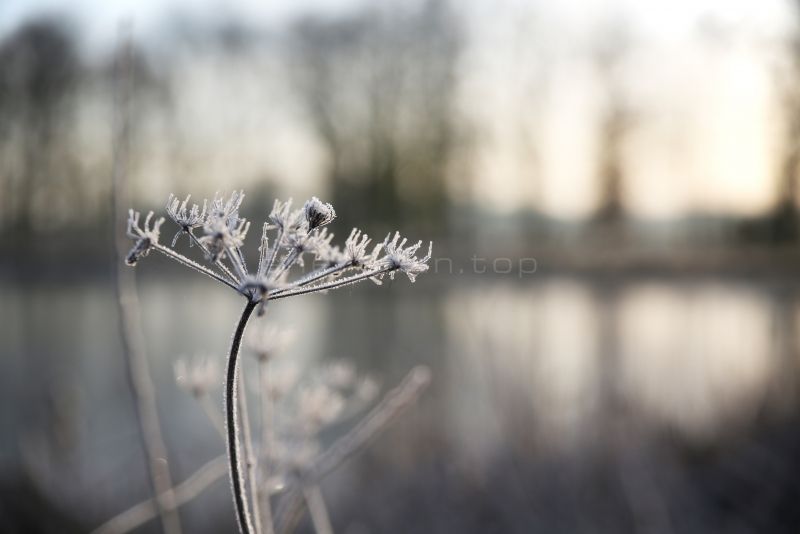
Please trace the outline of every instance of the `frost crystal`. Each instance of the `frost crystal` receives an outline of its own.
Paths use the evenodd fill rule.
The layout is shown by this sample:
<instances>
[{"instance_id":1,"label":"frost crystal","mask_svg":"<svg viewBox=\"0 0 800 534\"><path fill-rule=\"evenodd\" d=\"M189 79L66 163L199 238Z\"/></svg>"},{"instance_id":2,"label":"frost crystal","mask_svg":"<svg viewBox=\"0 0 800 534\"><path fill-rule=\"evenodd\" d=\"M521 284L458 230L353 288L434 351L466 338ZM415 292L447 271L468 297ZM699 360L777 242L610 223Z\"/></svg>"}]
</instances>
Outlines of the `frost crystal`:
<instances>
[{"instance_id":1,"label":"frost crystal","mask_svg":"<svg viewBox=\"0 0 800 534\"><path fill-rule=\"evenodd\" d=\"M274 203L273 208L268 217L274 226L283 232L298 228L301 224L301 209L293 212L291 210L292 199L285 202L282 202L276 199Z\"/></svg>"},{"instance_id":2,"label":"frost crystal","mask_svg":"<svg viewBox=\"0 0 800 534\"><path fill-rule=\"evenodd\" d=\"M413 283L418 275L428 270L427 262L430 260L432 253L432 242L430 242L427 255L422 258L416 258L417 250L423 245L421 240L415 244L406 247L407 239L400 236L399 232L396 232L393 239L389 241L390 234L384 239L383 247L386 255L377 262L387 268L391 278L394 278L394 272L399 271L404 272Z\"/></svg>"},{"instance_id":3,"label":"frost crystal","mask_svg":"<svg viewBox=\"0 0 800 534\"><path fill-rule=\"evenodd\" d=\"M269 298L270 291L280 289L284 286L263 276L256 276L247 274L243 278L239 288L239 292L245 295L249 295L254 299L260 303L257 312L259 316L264 314L266 304Z\"/></svg>"},{"instance_id":4,"label":"frost crystal","mask_svg":"<svg viewBox=\"0 0 800 534\"><path fill-rule=\"evenodd\" d=\"M209 219L222 219L231 226L236 226L239 221L238 211L244 199L244 193L241 189L240 191L234 191L226 201L224 195L215 194L211 204L211 208L209 211Z\"/></svg>"},{"instance_id":5,"label":"frost crystal","mask_svg":"<svg viewBox=\"0 0 800 534\"><path fill-rule=\"evenodd\" d=\"M180 228L173 239L171 247L174 247L181 234L185 233L188 235L193 229L201 227L206 223L207 201L203 201L202 209L195 203L188 209L188 202L191 196L190 194L181 202L174 194L170 194L169 198L166 205L166 211L171 220L175 222Z\"/></svg>"},{"instance_id":6,"label":"frost crystal","mask_svg":"<svg viewBox=\"0 0 800 534\"><path fill-rule=\"evenodd\" d=\"M344 256L346 260L355 267L367 267L375 262L383 244L379 244L374 248L372 253L367 253L367 248L371 240L368 236L357 229L353 228L349 236L345 242Z\"/></svg>"},{"instance_id":7,"label":"frost crystal","mask_svg":"<svg viewBox=\"0 0 800 534\"><path fill-rule=\"evenodd\" d=\"M331 204L322 202L317 197L313 197L304 204L304 213L306 221L310 230L326 225L333 221L336 216L335 210Z\"/></svg>"},{"instance_id":8,"label":"frost crystal","mask_svg":"<svg viewBox=\"0 0 800 534\"><path fill-rule=\"evenodd\" d=\"M220 259L224 258L226 253L233 249L238 249L243 246L246 235L250 225L245 219L239 219L238 214L234 216L210 215L204 226L205 235L198 240L207 248L209 258L212 262L216 262Z\"/></svg>"},{"instance_id":9,"label":"frost crystal","mask_svg":"<svg viewBox=\"0 0 800 534\"><path fill-rule=\"evenodd\" d=\"M331 241L335 235L328 233L327 228L319 232L315 232L305 233L299 230L288 233L285 238L285 244L295 252L296 256L296 263L301 266L304 266L303 254L309 253L314 255L318 259L330 257Z\"/></svg>"},{"instance_id":10,"label":"frost crystal","mask_svg":"<svg viewBox=\"0 0 800 534\"><path fill-rule=\"evenodd\" d=\"M163 217L159 218L150 224L154 214L152 211L148 213L142 226L139 226L140 213L130 209L127 230L127 235L136 240L135 245L128 254L126 258L126 264L133 266L142 258L148 255L152 247L158 244L160 233L160 228L164 221Z\"/></svg>"}]
</instances>

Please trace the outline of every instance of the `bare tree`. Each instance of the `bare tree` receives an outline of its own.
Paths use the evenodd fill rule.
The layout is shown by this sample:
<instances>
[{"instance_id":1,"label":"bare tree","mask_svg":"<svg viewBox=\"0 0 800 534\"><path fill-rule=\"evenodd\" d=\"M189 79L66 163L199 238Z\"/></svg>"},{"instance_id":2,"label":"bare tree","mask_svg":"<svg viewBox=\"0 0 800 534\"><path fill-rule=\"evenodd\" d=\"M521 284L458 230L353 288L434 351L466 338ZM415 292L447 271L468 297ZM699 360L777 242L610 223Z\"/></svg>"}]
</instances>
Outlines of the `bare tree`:
<instances>
[{"instance_id":1,"label":"bare tree","mask_svg":"<svg viewBox=\"0 0 800 534\"><path fill-rule=\"evenodd\" d=\"M75 158L65 140L74 112L75 94L82 70L72 36L62 24L50 19L39 19L22 26L0 46L0 153L3 157L0 166L0 184L4 192L0 196L0 223L14 225L17 236L25 240L35 222L77 200L79 192Z\"/></svg>"},{"instance_id":2,"label":"bare tree","mask_svg":"<svg viewBox=\"0 0 800 534\"><path fill-rule=\"evenodd\" d=\"M771 234L774 239L796 239L798 231L797 208L798 182L798 174L800 170L800 89L797 84L800 77L800 33L796 33L787 43L791 69L788 78L781 80L783 87L783 105L785 109L785 131L786 139L779 169L778 184L778 198L770 218ZM800 21L800 2L792 2Z\"/></svg>"},{"instance_id":3,"label":"bare tree","mask_svg":"<svg viewBox=\"0 0 800 534\"><path fill-rule=\"evenodd\" d=\"M346 19L330 20L307 18L295 27L292 43L292 62L296 83L321 142L328 153L330 164L329 174L335 184L333 201L349 205L353 219L387 221L415 218L433 223L441 215L444 202L444 168L454 140L450 106L454 84L454 66L459 47L459 34L455 18L445 1L429 0L418 11L406 12L395 5L392 9L373 8Z\"/></svg>"},{"instance_id":4,"label":"bare tree","mask_svg":"<svg viewBox=\"0 0 800 534\"><path fill-rule=\"evenodd\" d=\"M624 213L622 198L624 194L624 167L622 159L622 148L626 134L630 126L632 114L626 101L619 77L620 64L627 50L629 42L624 21L613 19L599 34L600 41L597 45L594 60L599 77L605 90L605 98L599 133L600 139L598 178L600 182L600 197L595 217L598 221L611 222L621 219Z\"/></svg>"}]
</instances>

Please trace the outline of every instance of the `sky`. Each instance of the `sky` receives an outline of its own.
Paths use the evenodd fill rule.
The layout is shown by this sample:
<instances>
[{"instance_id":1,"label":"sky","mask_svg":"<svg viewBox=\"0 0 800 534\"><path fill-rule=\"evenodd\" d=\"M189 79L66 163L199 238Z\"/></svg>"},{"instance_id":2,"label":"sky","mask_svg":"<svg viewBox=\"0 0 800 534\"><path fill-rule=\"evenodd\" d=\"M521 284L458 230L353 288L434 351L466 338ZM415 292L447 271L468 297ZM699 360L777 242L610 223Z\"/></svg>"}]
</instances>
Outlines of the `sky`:
<instances>
[{"instance_id":1,"label":"sky","mask_svg":"<svg viewBox=\"0 0 800 534\"><path fill-rule=\"evenodd\" d=\"M1 0L0 5L0 36L11 31L27 18L42 13L63 13L81 29L81 35L89 53L98 48L106 48L116 40L118 23L127 20L133 21L137 33L146 34L158 30L160 25L169 17L178 14L185 14L201 21L225 18L244 20L266 27L278 27L306 12L338 14L362 5L365 0L305 0L283 1L235 0L86 0Z\"/></svg>"},{"instance_id":2,"label":"sky","mask_svg":"<svg viewBox=\"0 0 800 534\"><path fill-rule=\"evenodd\" d=\"M746 26L749 30L766 34L785 31L794 25L791 3L787 0L730 0L722 2L718 0L565 0L554 2L539 0L460 0L452 3L459 10L473 11L484 16L502 16L503 12L519 12L528 9L546 10L553 25L568 31L570 40L580 37L598 16L610 15L632 20L641 33L661 39L681 39L697 20L708 18L721 27ZM0 4L0 36L11 31L25 19L35 14L53 12L65 14L78 23L87 42L98 45L115 41L117 21L130 19L145 32L156 28L166 17L178 13L211 20L227 17L265 26L280 26L305 13L339 15L367 4L368 0L69 0L3 0ZM406 0L403 4L418 4L421 0Z\"/></svg>"}]
</instances>

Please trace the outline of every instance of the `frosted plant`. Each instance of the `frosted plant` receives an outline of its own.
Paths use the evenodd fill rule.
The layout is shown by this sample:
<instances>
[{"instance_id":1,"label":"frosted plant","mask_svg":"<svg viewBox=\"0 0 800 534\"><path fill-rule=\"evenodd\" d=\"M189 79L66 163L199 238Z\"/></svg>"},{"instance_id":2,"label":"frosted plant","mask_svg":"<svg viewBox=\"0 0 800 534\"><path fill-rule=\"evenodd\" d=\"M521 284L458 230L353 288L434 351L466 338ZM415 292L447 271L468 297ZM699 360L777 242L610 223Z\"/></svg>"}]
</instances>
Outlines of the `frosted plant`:
<instances>
[{"instance_id":1,"label":"frosted plant","mask_svg":"<svg viewBox=\"0 0 800 534\"><path fill-rule=\"evenodd\" d=\"M360 451L398 415L416 401L429 382L430 375L427 367L414 367L402 382L364 414L369 405L376 399L379 389L377 382L369 376L360 375L348 362L338 362L304 371L295 359L279 357L291 336L267 322L257 336L250 336L248 345L259 368L258 380L245 381L256 391L260 404L262 434L252 470L256 476L249 479L258 503L265 533L273 528L271 501L277 499L276 532L291 533L307 507L317 534L332 532L323 495L318 484L348 458ZM221 410L210 398L210 392L222 379L212 357L198 356L188 359L180 359L175 366L177 384L197 400L223 439L227 436ZM226 473L227 457L221 456L208 462L171 491L174 501L169 510L188 502ZM92 534L121 534L132 531L157 515L153 500L146 500L121 513L94 530ZM356 416L360 417L347 433L325 448L317 435L329 425L354 421ZM275 334L279 344L262 344L268 334ZM253 448L248 436L245 450Z\"/></svg>"},{"instance_id":2,"label":"frosted plant","mask_svg":"<svg viewBox=\"0 0 800 534\"><path fill-rule=\"evenodd\" d=\"M350 362L338 361L302 372L297 360L281 357L281 353L293 336L291 331L278 328L274 323L267 323L248 337L248 347L258 365L260 379L254 385L259 395L262 431L258 456L261 461L258 473L256 489L264 518L271 517L271 499L279 497L291 501L292 488L303 487L304 498L318 532L330 532L325 503L317 481L311 476L323 458L342 454L323 448L319 435L327 427L348 420L361 413L375 400L379 391L377 383L372 377L359 374Z\"/></svg>"},{"instance_id":3,"label":"frosted plant","mask_svg":"<svg viewBox=\"0 0 800 534\"><path fill-rule=\"evenodd\" d=\"M197 398L204 396L220 382L220 371L216 360L209 357L197 357L190 361L179 359L174 366L176 381L179 386L193 396Z\"/></svg>"},{"instance_id":4,"label":"frosted plant","mask_svg":"<svg viewBox=\"0 0 800 534\"><path fill-rule=\"evenodd\" d=\"M209 202L189 207L189 196L182 202L172 194L167 203L167 214L179 228L170 248L158 242L164 218L154 219L151 211L140 225L140 213L130 210L127 233L136 242L125 260L127 264L134 265L153 250L224 285L244 297L246 303L235 329L225 369L225 431L233 496L240 530L245 534L262 532L257 500L254 495L255 514L251 513L241 459L240 443L243 439L247 449L248 433L245 416L240 419L239 378L239 351L246 326L253 312L263 314L269 302L310 293L328 291L370 279L378 283L387 275L392 278L398 272L404 272L411 281L427 270L432 251L432 242L425 257L417 255L422 242L411 245L397 233L369 250L370 238L355 228L341 249L331 244L334 236L326 228L336 217L334 208L315 197L293 211L291 203L276 200L262 228L257 266L252 270L248 267L243 249L250 225L239 213L244 197L243 191L235 191L228 197L217 195ZM178 252L173 248L183 233L203 254L197 262ZM291 276L296 267L303 267L305 257L313 257L315 265L321 266L304 275ZM306 399L307 406L321 406L321 399L309 394ZM252 469L253 459L246 449L248 471ZM264 527L272 533L271 516ZM250 476L250 488L254 490L254 477ZM330 414L318 421L323 424Z\"/></svg>"},{"instance_id":5,"label":"frosted plant","mask_svg":"<svg viewBox=\"0 0 800 534\"><path fill-rule=\"evenodd\" d=\"M332 222L336 216L335 210L331 204L322 202L315 196L304 204L304 213L306 221L308 222L309 228L314 229L328 224Z\"/></svg>"},{"instance_id":6,"label":"frosted plant","mask_svg":"<svg viewBox=\"0 0 800 534\"><path fill-rule=\"evenodd\" d=\"M284 329L279 327L273 323L267 323L265 326L251 333L248 340L248 347L255 355L258 361L266 363L272 360L274 356L286 347L293 339L295 335L294 330Z\"/></svg>"},{"instance_id":7,"label":"frosted plant","mask_svg":"<svg viewBox=\"0 0 800 534\"><path fill-rule=\"evenodd\" d=\"M305 472L313 467L315 460L324 452L318 434L329 426L351 418L365 409L377 396L379 388L373 377L359 375L354 367L348 362L338 361L303 373L296 361L277 357L280 351L270 349L269 358L264 358L264 346L258 337L256 342L251 342L250 348L259 365L260 381L256 386L260 394L262 422L261 457L264 461L262 468L262 480L269 481L268 494L278 493L290 485L302 479ZM264 330L281 338L280 330L268 324Z\"/></svg>"},{"instance_id":8,"label":"frosted plant","mask_svg":"<svg viewBox=\"0 0 800 534\"><path fill-rule=\"evenodd\" d=\"M180 228L175 235L172 242L172 248L176 245L177 241L181 235L185 234L189 235L195 229L203 226L206 220L207 206L207 201L203 201L202 210L199 205L193 204L190 209L187 206L191 196L189 195L181 202L175 195L171 194L168 199L166 207L166 211L171 220L177 224Z\"/></svg>"},{"instance_id":9,"label":"frosted plant","mask_svg":"<svg viewBox=\"0 0 800 534\"><path fill-rule=\"evenodd\" d=\"M401 238L400 232L396 232L392 240L390 240L388 235L383 244L385 255L373 264L386 269L393 280L395 272L403 272L407 275L411 282L415 281L417 275L427 271L428 267L426 262L420 262L415 255L422 244L422 240L413 245L406 246L407 238ZM430 259L432 252L432 243L431 241L425 260Z\"/></svg>"},{"instance_id":10,"label":"frosted plant","mask_svg":"<svg viewBox=\"0 0 800 534\"><path fill-rule=\"evenodd\" d=\"M153 217L153 212L148 213L147 217L142 225L139 224L140 214L130 209L129 214L127 235L136 240L135 246L131 249L126 258L126 265L133 266L143 257L147 256L152 248L158 247L158 242L160 235L160 228L164 222L163 216L150 224Z\"/></svg>"}]
</instances>

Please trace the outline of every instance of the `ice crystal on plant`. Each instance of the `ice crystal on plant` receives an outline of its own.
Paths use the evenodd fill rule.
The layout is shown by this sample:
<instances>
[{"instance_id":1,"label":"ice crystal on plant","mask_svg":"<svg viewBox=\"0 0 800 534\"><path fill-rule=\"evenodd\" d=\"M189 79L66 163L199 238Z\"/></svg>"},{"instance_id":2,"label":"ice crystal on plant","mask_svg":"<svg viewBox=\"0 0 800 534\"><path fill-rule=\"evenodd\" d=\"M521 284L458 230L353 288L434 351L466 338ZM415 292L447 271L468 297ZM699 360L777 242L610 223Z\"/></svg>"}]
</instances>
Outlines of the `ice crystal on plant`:
<instances>
[{"instance_id":1,"label":"ice crystal on plant","mask_svg":"<svg viewBox=\"0 0 800 534\"><path fill-rule=\"evenodd\" d=\"M271 280L266 277L246 274L243 278L239 286L240 293L250 296L258 301L259 305L257 310L258 316L263 315L270 291L280 289L286 287L279 282Z\"/></svg>"},{"instance_id":2,"label":"ice crystal on plant","mask_svg":"<svg viewBox=\"0 0 800 534\"><path fill-rule=\"evenodd\" d=\"M276 199L272 209L268 217L274 227L282 231L286 231L297 227L300 223L300 218L301 210L291 211L292 198L285 202L282 202Z\"/></svg>"},{"instance_id":3,"label":"ice crystal on plant","mask_svg":"<svg viewBox=\"0 0 800 534\"><path fill-rule=\"evenodd\" d=\"M224 217L215 215L208 218L204 226L205 235L198 240L207 248L209 259L213 262L223 259L228 252L238 249L243 246L246 235L250 225L248 221L234 217Z\"/></svg>"},{"instance_id":4,"label":"ice crystal on plant","mask_svg":"<svg viewBox=\"0 0 800 534\"><path fill-rule=\"evenodd\" d=\"M326 225L333 221L336 216L336 212L331 204L322 202L317 197L313 197L304 204L304 213L306 221L310 230Z\"/></svg>"},{"instance_id":5,"label":"ice crystal on plant","mask_svg":"<svg viewBox=\"0 0 800 534\"><path fill-rule=\"evenodd\" d=\"M428 270L427 264L431 257L432 253L432 242L430 242L427 255L421 258L416 258L417 250L423 245L421 240L413 245L406 246L407 238L403 238L397 231L392 240L388 241L392 234L387 235L383 244L383 248L385 252L385 256L378 261L378 264L388 269L389 277L394 278L395 272L400 271L405 273L413 283L418 275Z\"/></svg>"},{"instance_id":6,"label":"ice crystal on plant","mask_svg":"<svg viewBox=\"0 0 800 534\"><path fill-rule=\"evenodd\" d=\"M140 259L148 255L150 251L158 242L160 235L160 228L164 221L163 217L159 218L151 223L154 213L149 211L142 226L139 225L140 213L130 209L127 230L128 236L135 240L135 244L126 257L126 263L131 266L135 265Z\"/></svg>"},{"instance_id":7,"label":"ice crystal on plant","mask_svg":"<svg viewBox=\"0 0 800 534\"><path fill-rule=\"evenodd\" d=\"M171 220L177 224L180 228L174 236L171 246L174 247L179 237L184 233L188 235L193 229L201 227L205 224L207 211L207 200L203 200L202 210L198 204L193 204L190 209L187 205L192 195L189 195L182 201L173 194L170 194L166 206L167 213ZM192 243L190 235L190 245Z\"/></svg>"},{"instance_id":8,"label":"ice crystal on plant","mask_svg":"<svg viewBox=\"0 0 800 534\"><path fill-rule=\"evenodd\" d=\"M250 223L239 215L244 196L244 191L234 191L229 197L217 194L210 202L189 206L189 195L183 201L171 194L166 205L167 213L179 228L173 246L181 232L187 233L192 241L200 246L210 265L202 265L157 242L163 217L151 224L151 213L141 229L138 223L139 214L132 212L129 222L129 235L137 240L127 259L131 266L154 249L175 260L234 289L251 301L258 304L261 314L270 300L333 289L370 279L378 283L386 273L393 279L395 272L404 272L412 282L422 273L428 270L432 243L425 257L416 256L422 241L410 245L397 232L369 250L371 239L358 229L353 229L341 248L332 244L333 236L325 226L337 216L332 206L314 197L306 202L301 209L292 210L292 202L275 201L262 232L257 269L251 272L245 260L244 246ZM295 267L304 267L306 255L312 255L322 266L304 275L292 277ZM191 231L201 227L204 235L196 238Z\"/></svg>"},{"instance_id":9,"label":"ice crystal on plant","mask_svg":"<svg viewBox=\"0 0 800 534\"><path fill-rule=\"evenodd\" d=\"M372 264L376 261L381 248L383 244L378 244L371 253L366 251L371 240L368 236L357 229L353 228L349 236L345 242L344 256L346 261L355 267L366 267Z\"/></svg>"},{"instance_id":10,"label":"ice crystal on plant","mask_svg":"<svg viewBox=\"0 0 800 534\"><path fill-rule=\"evenodd\" d=\"M231 226L236 226L239 221L239 210L244 198L244 193L241 189L240 191L234 191L227 200L224 195L215 194L212 200L209 212L209 219L219 219L223 220Z\"/></svg>"}]
</instances>

